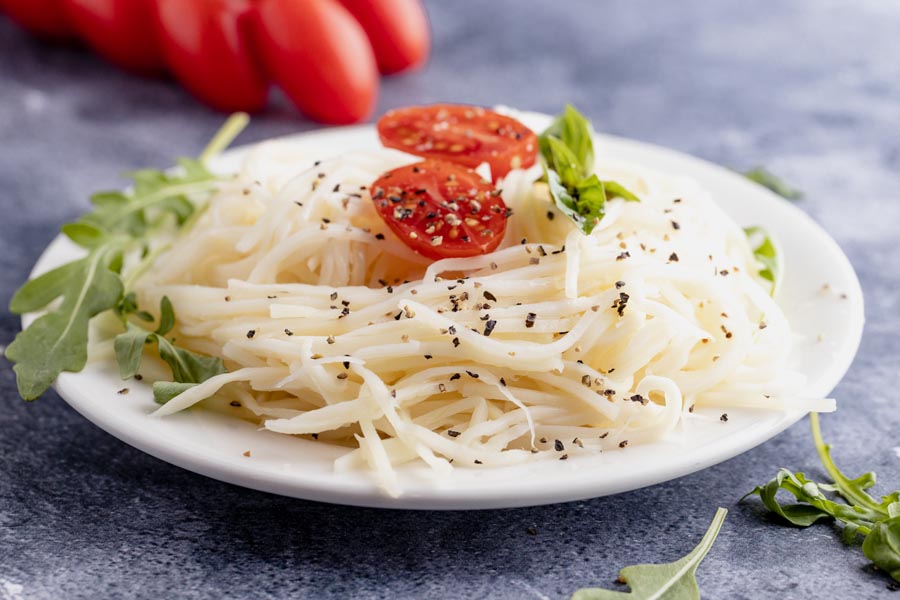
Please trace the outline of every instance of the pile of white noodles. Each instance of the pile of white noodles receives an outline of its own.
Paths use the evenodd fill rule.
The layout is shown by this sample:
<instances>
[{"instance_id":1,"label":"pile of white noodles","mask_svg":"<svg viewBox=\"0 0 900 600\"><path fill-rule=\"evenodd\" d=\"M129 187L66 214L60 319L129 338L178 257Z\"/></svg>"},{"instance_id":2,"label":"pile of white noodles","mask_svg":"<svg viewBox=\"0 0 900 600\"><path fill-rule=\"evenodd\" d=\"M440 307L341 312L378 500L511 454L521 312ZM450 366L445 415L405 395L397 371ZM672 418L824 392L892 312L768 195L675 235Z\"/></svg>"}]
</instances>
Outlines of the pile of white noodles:
<instances>
[{"instance_id":1,"label":"pile of white noodles","mask_svg":"<svg viewBox=\"0 0 900 600\"><path fill-rule=\"evenodd\" d=\"M367 188L382 172L420 159L392 150L348 153L336 158L311 157L276 143L258 146L235 179L223 184L193 228L175 241L137 285L141 306L155 306L165 294L175 305L178 344L224 359L229 372L200 384L161 407L156 414L166 416L203 400L273 431L348 447L336 469L371 468L385 491L398 494L395 466L422 460L441 475L456 467L485 468L622 448L659 439L697 407L817 408L828 408L824 403L796 400L802 378L784 369L791 345L790 326L761 279L743 232L695 182L604 159L600 178L618 180L641 197L641 202L612 201L592 236L585 236L551 204L538 167L510 173L500 184L504 201L513 210L501 248L487 256L431 262L410 251L377 216Z\"/></svg>"}]
</instances>

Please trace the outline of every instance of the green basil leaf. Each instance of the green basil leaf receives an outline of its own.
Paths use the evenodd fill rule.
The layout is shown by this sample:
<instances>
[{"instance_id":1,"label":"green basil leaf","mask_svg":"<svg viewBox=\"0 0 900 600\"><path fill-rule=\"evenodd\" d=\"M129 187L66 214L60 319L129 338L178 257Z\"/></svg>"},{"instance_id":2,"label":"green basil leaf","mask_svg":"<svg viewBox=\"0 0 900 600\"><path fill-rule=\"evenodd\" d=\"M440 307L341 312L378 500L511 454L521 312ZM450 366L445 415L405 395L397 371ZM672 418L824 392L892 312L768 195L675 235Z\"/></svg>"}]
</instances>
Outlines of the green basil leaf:
<instances>
[{"instance_id":1,"label":"green basil leaf","mask_svg":"<svg viewBox=\"0 0 900 600\"><path fill-rule=\"evenodd\" d=\"M587 588L576 591L570 600L658 600L662 599L679 600L700 600L700 591L696 579L696 570L713 545L727 513L725 509L719 507L710 526L697 546L688 554L676 562L661 564L645 564L625 567L620 572L620 579L627 583L631 590L630 594L598 588Z\"/></svg>"},{"instance_id":2,"label":"green basil leaf","mask_svg":"<svg viewBox=\"0 0 900 600\"><path fill-rule=\"evenodd\" d=\"M580 177L586 177L592 173L594 165L593 130L589 121L571 105L566 105L564 110L543 133L539 139L540 148L542 153L548 150L549 139L559 139L572 153L576 163L580 166Z\"/></svg>"},{"instance_id":3,"label":"green basil leaf","mask_svg":"<svg viewBox=\"0 0 900 600\"><path fill-rule=\"evenodd\" d=\"M602 182L606 195L607 200L620 197L629 202L638 202L640 201L639 197L634 194L617 182L606 180Z\"/></svg>"},{"instance_id":4,"label":"green basil leaf","mask_svg":"<svg viewBox=\"0 0 900 600\"><path fill-rule=\"evenodd\" d=\"M547 149L546 157L547 167L558 173L560 180L567 188L575 187L583 178L582 171L582 167L577 158L569 148L559 139L552 137L546 137L545 141Z\"/></svg>"},{"instance_id":5,"label":"green basil leaf","mask_svg":"<svg viewBox=\"0 0 900 600\"><path fill-rule=\"evenodd\" d=\"M862 547L863 553L878 567L889 574L895 581L900 581L900 517L894 517L876 523L863 542Z\"/></svg>"},{"instance_id":6,"label":"green basil leaf","mask_svg":"<svg viewBox=\"0 0 900 600\"><path fill-rule=\"evenodd\" d=\"M593 131L588 120L569 104L565 109L539 137L541 159L552 200L562 213L570 218L585 235L589 235L605 213L605 202L619 196L627 201L639 201L638 197L619 183L612 181L601 181L594 171Z\"/></svg>"}]
</instances>

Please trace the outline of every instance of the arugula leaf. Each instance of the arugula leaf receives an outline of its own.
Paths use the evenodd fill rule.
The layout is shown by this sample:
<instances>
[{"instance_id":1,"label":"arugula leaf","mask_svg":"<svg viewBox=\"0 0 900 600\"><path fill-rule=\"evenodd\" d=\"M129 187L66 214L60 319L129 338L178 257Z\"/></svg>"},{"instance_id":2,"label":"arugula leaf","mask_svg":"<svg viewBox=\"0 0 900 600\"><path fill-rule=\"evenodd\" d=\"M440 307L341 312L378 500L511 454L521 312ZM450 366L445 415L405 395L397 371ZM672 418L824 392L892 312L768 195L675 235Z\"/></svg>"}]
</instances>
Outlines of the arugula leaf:
<instances>
[{"instance_id":1,"label":"arugula leaf","mask_svg":"<svg viewBox=\"0 0 900 600\"><path fill-rule=\"evenodd\" d=\"M164 404L171 400L185 391L197 385L196 383L185 383L158 381L153 383L153 389L154 401L159 404Z\"/></svg>"},{"instance_id":2,"label":"arugula leaf","mask_svg":"<svg viewBox=\"0 0 900 600\"><path fill-rule=\"evenodd\" d=\"M817 483L809 480L801 473L792 473L786 469L781 469L775 479L763 486L759 486L744 497L759 495L768 509L777 514L790 524L800 527L807 527L821 520L834 519L843 524L842 539L849 544L860 535L864 537L862 548L865 556L896 580L900 582L900 490L876 500L866 490L875 485L876 479L874 472L867 472L856 478L847 477L835 464L830 453L830 447L823 442L817 413L811 413L810 419L815 447L822 464L834 483ZM782 504L776 497L777 492L783 490L789 492L800 503L794 504ZM827 497L823 491L834 495L834 499Z\"/></svg>"},{"instance_id":3,"label":"arugula leaf","mask_svg":"<svg viewBox=\"0 0 900 600\"><path fill-rule=\"evenodd\" d=\"M664 598L668 600L699 600L700 595L695 576L697 568L713 545L727 513L726 509L718 508L712 522L700 542L689 554L674 562L662 564L644 564L625 567L620 572L620 579L628 584L632 591L628 593L597 588L586 588L576 591L570 600L658 600Z\"/></svg>"},{"instance_id":4,"label":"arugula leaf","mask_svg":"<svg viewBox=\"0 0 900 600\"><path fill-rule=\"evenodd\" d=\"M117 305L123 293L122 280L108 269L109 253L96 249L86 257L68 265L68 269L55 269L56 274L62 277L56 281L52 277L42 279L23 294L13 298L11 309L53 300L61 295L63 299L59 307L41 316L15 338L6 351L7 358L15 363L14 370L20 395L27 400L34 400L44 392L63 371L77 372L84 368L87 360L88 322L94 316Z\"/></svg>"},{"instance_id":5,"label":"arugula leaf","mask_svg":"<svg viewBox=\"0 0 900 600\"><path fill-rule=\"evenodd\" d=\"M742 173L746 178L764 187L788 200L798 200L803 197L803 193L799 190L792 187L763 167L757 167Z\"/></svg>"},{"instance_id":6,"label":"arugula leaf","mask_svg":"<svg viewBox=\"0 0 900 600\"><path fill-rule=\"evenodd\" d=\"M86 256L54 269L25 283L10 300L10 311L20 314L53 307L18 335L5 352L13 363L20 395L28 401L39 397L63 371L80 371L86 365L89 320L100 313L114 308L126 323L126 331L115 343L122 376L132 376L139 368L142 350L148 341L156 341L162 358L170 365L177 381L196 382L225 370L221 361L179 348L163 337L175 325L171 305L161 307L161 321L156 332L149 332L127 321L128 314L148 322L153 320L151 315L138 309L134 295L126 289L128 280L121 275L126 252L138 252L144 257L142 268L156 256L150 244L152 234L159 228L183 226L196 211L192 200L207 196L217 188L220 179L206 168L205 162L228 145L248 121L246 115L238 114L229 119L198 159L179 159L180 171L172 173L156 170L142 170L133 174L133 186L129 192L101 192L90 197L94 209L73 223L63 225L61 232L88 251Z\"/></svg>"},{"instance_id":7,"label":"arugula leaf","mask_svg":"<svg viewBox=\"0 0 900 600\"><path fill-rule=\"evenodd\" d=\"M565 109L539 137L542 164L552 199L559 210L573 221L585 235L589 235L605 213L605 202L617 196L630 201L639 201L638 197L617 182L600 180L594 172L593 131L589 121L572 106L568 104Z\"/></svg>"},{"instance_id":8,"label":"arugula leaf","mask_svg":"<svg viewBox=\"0 0 900 600\"><path fill-rule=\"evenodd\" d=\"M759 276L771 283L770 295L774 297L780 286L782 275L782 267L777 248L766 230L758 226L743 228L753 251L754 256L760 267L758 271Z\"/></svg>"},{"instance_id":9,"label":"arugula leaf","mask_svg":"<svg viewBox=\"0 0 900 600\"><path fill-rule=\"evenodd\" d=\"M133 377L140 368L144 348L149 344L156 343L160 357L166 362L172 371L174 382L196 384L227 371L219 358L202 355L177 346L165 337L175 324L175 315L170 300L164 296L160 305L160 321L155 331L150 331L126 321L126 331L115 338L114 345L117 361L122 379Z\"/></svg>"},{"instance_id":10,"label":"arugula leaf","mask_svg":"<svg viewBox=\"0 0 900 600\"><path fill-rule=\"evenodd\" d=\"M863 554L878 567L889 574L895 581L900 581L900 517L894 517L875 523L872 530L862 543Z\"/></svg>"}]
</instances>

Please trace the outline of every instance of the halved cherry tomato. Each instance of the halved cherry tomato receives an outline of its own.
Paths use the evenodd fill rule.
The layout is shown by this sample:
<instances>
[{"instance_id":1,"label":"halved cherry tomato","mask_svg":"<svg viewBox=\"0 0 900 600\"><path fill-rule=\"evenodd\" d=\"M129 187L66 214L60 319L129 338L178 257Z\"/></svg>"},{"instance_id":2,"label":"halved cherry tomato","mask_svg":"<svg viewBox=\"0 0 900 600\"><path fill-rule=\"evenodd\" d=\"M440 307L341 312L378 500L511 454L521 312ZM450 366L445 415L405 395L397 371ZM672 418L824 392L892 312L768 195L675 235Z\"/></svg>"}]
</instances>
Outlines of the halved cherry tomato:
<instances>
[{"instance_id":1,"label":"halved cherry tomato","mask_svg":"<svg viewBox=\"0 0 900 600\"><path fill-rule=\"evenodd\" d=\"M486 161L490 166L494 181L505 176L511 169L529 167L535 163L538 145L535 133L514 119L480 107L457 105L433 105L404 108L390 111L380 118L376 126L383 145L428 158L442 159L473 168Z\"/></svg>"},{"instance_id":2,"label":"halved cherry tomato","mask_svg":"<svg viewBox=\"0 0 900 600\"><path fill-rule=\"evenodd\" d=\"M419 0L339 0L362 25L374 50L380 71L385 74L394 73L421 65L426 59L429 51L430 39L429 25L423 8Z\"/></svg>"},{"instance_id":3,"label":"halved cherry tomato","mask_svg":"<svg viewBox=\"0 0 900 600\"><path fill-rule=\"evenodd\" d=\"M362 27L337 0L258 0L255 45L268 73L300 110L316 120L337 124L354 122L365 118L373 111L378 87L378 72L372 48Z\"/></svg>"},{"instance_id":4,"label":"halved cherry tomato","mask_svg":"<svg viewBox=\"0 0 900 600\"><path fill-rule=\"evenodd\" d=\"M252 3L248 0L154 0L158 37L162 52L169 67L182 84L198 98L217 109L227 112L239 111L258 112L266 105L268 85L261 68L254 64L244 27L251 15Z\"/></svg>"},{"instance_id":5,"label":"halved cherry tomato","mask_svg":"<svg viewBox=\"0 0 900 600\"><path fill-rule=\"evenodd\" d=\"M142 73L153 73L163 70L164 64L156 37L155 29L152 25L153 10L149 0L62 0L63 5L75 29L88 44L99 54L108 60L126 69Z\"/></svg>"},{"instance_id":6,"label":"halved cherry tomato","mask_svg":"<svg viewBox=\"0 0 900 600\"><path fill-rule=\"evenodd\" d=\"M22 27L39 36L54 38L64 38L72 35L72 29L60 5L59 0L0 0L0 12L3 12Z\"/></svg>"},{"instance_id":7,"label":"halved cherry tomato","mask_svg":"<svg viewBox=\"0 0 900 600\"><path fill-rule=\"evenodd\" d=\"M477 256L491 252L500 244L505 232L508 211L498 191L488 182L472 170L456 164L435 160L427 160L387 172L372 184L370 192L378 213L393 232L411 249L431 259Z\"/></svg>"}]
</instances>

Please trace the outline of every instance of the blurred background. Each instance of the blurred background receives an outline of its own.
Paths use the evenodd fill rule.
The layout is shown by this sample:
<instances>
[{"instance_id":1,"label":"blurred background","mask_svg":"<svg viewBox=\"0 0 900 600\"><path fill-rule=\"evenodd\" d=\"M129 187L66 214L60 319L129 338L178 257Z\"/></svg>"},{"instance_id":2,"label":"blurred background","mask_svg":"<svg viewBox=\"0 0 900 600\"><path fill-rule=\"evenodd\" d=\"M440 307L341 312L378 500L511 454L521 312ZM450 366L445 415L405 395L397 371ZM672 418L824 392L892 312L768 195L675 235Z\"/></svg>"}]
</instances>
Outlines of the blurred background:
<instances>
[{"instance_id":1,"label":"blurred background","mask_svg":"<svg viewBox=\"0 0 900 600\"><path fill-rule=\"evenodd\" d=\"M701 587L709 598L879 598L890 582L868 571L859 549L848 550L831 532L774 527L757 505L735 505L738 498L779 468L818 464L804 423L732 461L677 481L609 498L531 509L466 513L416 513L343 508L265 495L193 475L133 450L79 417L52 393L33 405L19 401L8 364L0 372L0 599L96 596L296 597L321 591L323 597L386 598L561 598L583 585L610 585L620 566L675 558L690 550L719 504L732 510L714 550L700 568ZM525 1L427 0L431 44L429 60L417 69L381 78L369 121L392 107L445 101L509 106L555 114L569 101L591 118L597 130L671 147L738 170L763 165L806 193L799 205L835 237L855 265L867 297L868 324L859 357L834 395L845 405L824 425L848 472L874 469L895 488L900 476L896 435L900 421L894 390L900 388L900 275L896 260L900 211L900 5L874 0L790 0L785 2L608 0ZM90 192L122 185L121 173L140 167L166 167L175 156L196 154L225 118L171 79L136 75L112 65L84 46L40 40L0 15L0 302L4 307L60 225L86 210ZM323 127L297 110L289 94L275 90L238 143ZM0 318L0 344L9 344L20 325L5 309Z\"/></svg>"}]
</instances>

